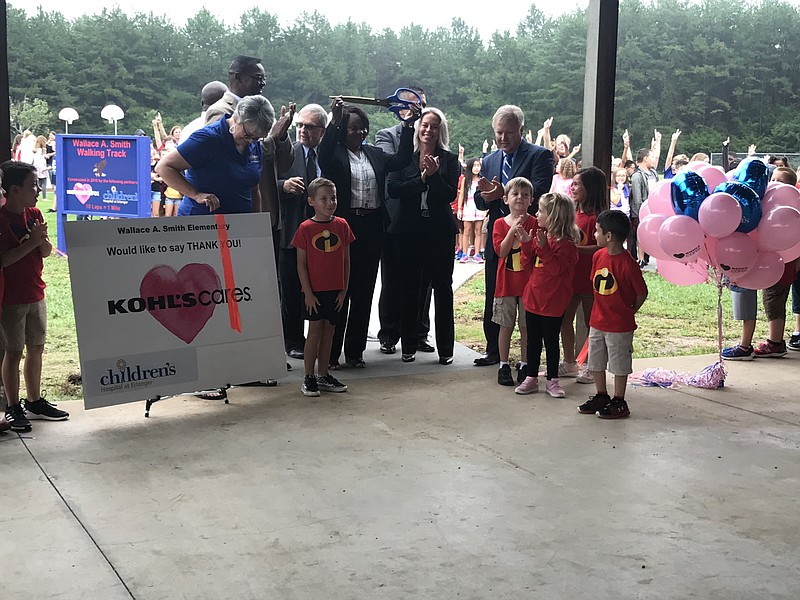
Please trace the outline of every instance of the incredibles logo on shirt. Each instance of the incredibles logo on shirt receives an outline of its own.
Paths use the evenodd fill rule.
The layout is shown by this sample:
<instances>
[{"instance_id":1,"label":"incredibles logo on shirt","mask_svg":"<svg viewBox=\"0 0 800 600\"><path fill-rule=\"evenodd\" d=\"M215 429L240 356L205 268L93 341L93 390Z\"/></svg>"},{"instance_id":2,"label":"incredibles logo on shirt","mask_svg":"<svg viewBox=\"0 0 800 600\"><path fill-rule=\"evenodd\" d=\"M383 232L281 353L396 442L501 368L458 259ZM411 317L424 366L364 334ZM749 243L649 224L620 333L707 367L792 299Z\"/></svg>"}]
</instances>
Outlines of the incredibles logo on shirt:
<instances>
[{"instance_id":1,"label":"incredibles logo on shirt","mask_svg":"<svg viewBox=\"0 0 800 600\"><path fill-rule=\"evenodd\" d=\"M327 253L337 250L341 244L340 238L334 233L326 229L321 232L312 238L312 245L319 251Z\"/></svg>"},{"instance_id":2,"label":"incredibles logo on shirt","mask_svg":"<svg viewBox=\"0 0 800 600\"><path fill-rule=\"evenodd\" d=\"M520 272L523 270L522 266L521 247L516 247L511 249L506 259L506 270L514 272Z\"/></svg>"},{"instance_id":3,"label":"incredibles logo on shirt","mask_svg":"<svg viewBox=\"0 0 800 600\"><path fill-rule=\"evenodd\" d=\"M539 256L536 256L535 259L534 264L534 268L542 268L544 265Z\"/></svg>"},{"instance_id":4,"label":"incredibles logo on shirt","mask_svg":"<svg viewBox=\"0 0 800 600\"><path fill-rule=\"evenodd\" d=\"M605 296L614 294L618 289L618 284L616 279L612 273L606 268L602 268L595 272L593 278L593 286L595 291L599 294Z\"/></svg>"},{"instance_id":5,"label":"incredibles logo on shirt","mask_svg":"<svg viewBox=\"0 0 800 600\"><path fill-rule=\"evenodd\" d=\"M587 233L583 230L579 228L580 234L580 240L578 244L580 246L584 246L588 245L588 241L589 242Z\"/></svg>"}]
</instances>

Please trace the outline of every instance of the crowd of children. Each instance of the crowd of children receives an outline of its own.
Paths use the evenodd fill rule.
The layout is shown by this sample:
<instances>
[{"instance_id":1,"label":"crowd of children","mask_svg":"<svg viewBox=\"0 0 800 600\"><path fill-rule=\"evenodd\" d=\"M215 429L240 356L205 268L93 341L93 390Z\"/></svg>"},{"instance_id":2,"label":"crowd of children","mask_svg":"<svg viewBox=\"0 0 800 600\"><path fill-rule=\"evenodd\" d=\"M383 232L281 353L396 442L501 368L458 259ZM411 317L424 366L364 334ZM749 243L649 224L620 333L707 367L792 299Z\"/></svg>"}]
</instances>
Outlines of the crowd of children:
<instances>
[{"instance_id":1,"label":"crowd of children","mask_svg":"<svg viewBox=\"0 0 800 600\"><path fill-rule=\"evenodd\" d=\"M571 189L572 198L555 191L540 196L535 217L529 214L533 192L532 183L523 177L512 178L505 186L503 199L510 213L495 223L492 242L499 259L492 320L500 326L498 385L515 386L516 394L530 394L539 391L539 372L541 352L545 350L545 389L552 397L563 398L565 394L559 378L579 375L575 354L575 334L572 324L578 306L582 306L589 331L588 361L583 376L586 381L595 383L597 393L577 408L581 414L595 414L608 419L627 417L630 412L625 400L627 377L632 371L633 333L636 328L635 314L647 298L647 288L637 262L624 247L631 227L629 218L621 212L609 209L605 175L597 168L589 167L574 174ZM521 359L515 383L509 362L510 344L515 323L519 326ZM606 367L614 374L614 397L607 394ZM565 361L560 362L560 338L563 342Z\"/></svg>"}]
</instances>

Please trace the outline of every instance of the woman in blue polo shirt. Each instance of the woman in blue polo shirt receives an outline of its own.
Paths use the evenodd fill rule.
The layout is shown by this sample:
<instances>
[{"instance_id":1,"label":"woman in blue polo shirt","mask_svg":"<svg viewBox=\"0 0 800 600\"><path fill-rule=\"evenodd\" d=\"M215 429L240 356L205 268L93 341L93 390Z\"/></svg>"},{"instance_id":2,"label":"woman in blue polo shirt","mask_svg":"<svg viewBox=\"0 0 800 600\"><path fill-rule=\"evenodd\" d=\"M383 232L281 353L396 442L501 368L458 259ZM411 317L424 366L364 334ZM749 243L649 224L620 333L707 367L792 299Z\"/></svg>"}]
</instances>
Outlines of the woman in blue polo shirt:
<instances>
[{"instance_id":1,"label":"woman in blue polo shirt","mask_svg":"<svg viewBox=\"0 0 800 600\"><path fill-rule=\"evenodd\" d=\"M189 138L159 162L156 171L168 185L184 195L178 210L177 216L261 212L261 195L258 187L262 165L262 151L259 140L267 136L275 120L274 110L270 102L262 96L246 96L240 100L233 114L194 132Z\"/></svg>"}]
</instances>

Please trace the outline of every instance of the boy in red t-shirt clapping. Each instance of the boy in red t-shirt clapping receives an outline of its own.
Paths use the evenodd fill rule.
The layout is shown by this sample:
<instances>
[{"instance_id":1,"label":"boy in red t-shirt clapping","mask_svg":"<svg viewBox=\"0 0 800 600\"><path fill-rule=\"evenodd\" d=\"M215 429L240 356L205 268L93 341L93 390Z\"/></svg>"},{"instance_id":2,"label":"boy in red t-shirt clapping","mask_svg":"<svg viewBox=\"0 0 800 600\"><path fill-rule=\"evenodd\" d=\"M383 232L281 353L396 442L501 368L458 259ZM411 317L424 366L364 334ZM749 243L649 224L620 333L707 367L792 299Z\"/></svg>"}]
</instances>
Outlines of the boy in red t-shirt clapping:
<instances>
[{"instance_id":1,"label":"boy in red t-shirt clapping","mask_svg":"<svg viewBox=\"0 0 800 600\"><path fill-rule=\"evenodd\" d=\"M46 335L45 283L42 278L43 258L49 256L52 249L43 215L36 206L40 190L36 170L32 165L17 161L8 161L0 165L6 202L0 209L0 267L3 271L4 289L0 322L5 350L2 367L2 376L8 405L6 409L5 419L13 432L31 432L30 419L61 421L68 419L70 415L42 397L41 392L42 359ZM23 367L27 398L19 398L20 384L19 368L24 350L26 354Z\"/></svg>"},{"instance_id":2,"label":"boy in red t-shirt clapping","mask_svg":"<svg viewBox=\"0 0 800 600\"><path fill-rule=\"evenodd\" d=\"M320 390L331 392L346 392L348 387L328 373L330 355L336 320L342 308L347 291L350 273L350 245L355 239L347 221L333 215L337 207L336 186L331 180L317 177L308 185L308 202L314 209L315 215L301 224L292 241L292 246L297 249L297 267L304 303L304 318L309 321L309 330L304 349L304 359L305 375L301 390L305 396L320 396ZM315 376L315 362L318 370Z\"/></svg>"},{"instance_id":3,"label":"boy in red t-shirt clapping","mask_svg":"<svg viewBox=\"0 0 800 600\"><path fill-rule=\"evenodd\" d=\"M639 266L629 253L622 247L629 234L631 225L629 218L621 212L606 210L597 216L595 238L600 248L593 256L591 273L594 301L590 321L588 365L593 376L597 393L577 409L582 414L597 414L600 418L613 419L630 416L630 411L624 398L628 376L632 371L633 336L636 328L635 315L647 298L648 291ZM606 366L614 375L614 398L607 395Z\"/></svg>"},{"instance_id":4,"label":"boy in red t-shirt clapping","mask_svg":"<svg viewBox=\"0 0 800 600\"><path fill-rule=\"evenodd\" d=\"M503 199L511 213L495 222L493 233L493 243L495 251L499 258L497 273L497 282L494 296L492 321L500 326L498 345L500 360L500 367L498 371L498 384L508 386L515 385L509 364L510 343L515 324L519 325L521 359L516 381L520 385L527 375L527 331L522 296L532 268L530 261L523 261L522 245L526 244L530 249L531 241L523 242L522 238L528 233L536 230L538 226L536 218L527 212L532 202L533 188L531 182L523 177L515 177L506 184ZM529 248L526 254L532 254Z\"/></svg>"}]
</instances>

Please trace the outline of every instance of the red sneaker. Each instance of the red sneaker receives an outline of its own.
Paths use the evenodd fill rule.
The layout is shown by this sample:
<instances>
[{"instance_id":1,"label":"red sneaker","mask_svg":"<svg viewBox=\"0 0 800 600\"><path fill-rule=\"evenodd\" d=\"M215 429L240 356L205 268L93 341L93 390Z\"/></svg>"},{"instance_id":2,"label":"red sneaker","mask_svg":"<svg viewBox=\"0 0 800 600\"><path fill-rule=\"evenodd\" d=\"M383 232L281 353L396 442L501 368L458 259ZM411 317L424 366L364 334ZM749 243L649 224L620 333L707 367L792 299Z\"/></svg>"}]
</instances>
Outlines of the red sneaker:
<instances>
[{"instance_id":1,"label":"red sneaker","mask_svg":"<svg viewBox=\"0 0 800 600\"><path fill-rule=\"evenodd\" d=\"M787 353L786 341L774 342L768 339L754 347L754 356L757 358L776 358L785 356Z\"/></svg>"}]
</instances>

